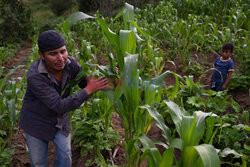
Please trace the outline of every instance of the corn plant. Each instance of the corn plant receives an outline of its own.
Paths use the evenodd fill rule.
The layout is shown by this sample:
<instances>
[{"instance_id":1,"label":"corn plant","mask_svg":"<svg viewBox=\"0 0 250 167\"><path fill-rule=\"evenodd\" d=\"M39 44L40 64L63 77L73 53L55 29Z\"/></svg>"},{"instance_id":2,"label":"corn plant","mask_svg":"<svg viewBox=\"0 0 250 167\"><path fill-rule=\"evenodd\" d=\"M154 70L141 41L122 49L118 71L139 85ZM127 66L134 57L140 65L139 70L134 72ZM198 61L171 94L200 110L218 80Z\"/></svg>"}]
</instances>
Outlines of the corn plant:
<instances>
[{"instance_id":1,"label":"corn plant","mask_svg":"<svg viewBox=\"0 0 250 167\"><path fill-rule=\"evenodd\" d=\"M175 135L171 136L171 130L165 125L163 117L157 112L154 108L147 105L141 106L142 109L146 109L156 122L156 124L162 131L162 135L166 140L166 144L158 143L166 147L166 151L161 155L159 151L154 144L148 137L144 135L139 138L143 145L143 157L141 161L142 163L143 158L147 158L148 166L173 166L173 165L181 167L183 166L187 167L191 167L198 166L196 167L207 166L205 167L212 166L210 167L220 166L220 161L217 153L215 148L211 145L207 144L200 144L200 140L202 139L205 129L205 117L214 117L217 115L210 113L205 113L200 111L196 111L193 115L189 115L187 111L181 109L174 103L170 101L163 101L168 107L167 111L170 115L175 125L176 130L178 134L179 138L175 138ZM174 152L174 148L181 150L181 158L179 161Z\"/></svg>"},{"instance_id":2,"label":"corn plant","mask_svg":"<svg viewBox=\"0 0 250 167\"><path fill-rule=\"evenodd\" d=\"M113 91L109 91L109 96L114 106L115 110L119 115L122 119L124 125L125 131L125 140L122 142L126 150L126 154L127 166L138 166L140 161L141 156L140 145L138 137L144 134L147 134L150 129L152 122L152 120L146 112L138 107L142 104L146 104L154 106L156 102L159 103L161 98L162 92L160 86L167 74L171 73L170 71L166 71L157 77L152 79L141 79L139 71L137 67L139 56L138 54L135 54L136 50L136 33L131 30L120 30L119 34L112 32L107 26L103 20L99 19L102 28L104 32L111 44L113 44L116 52L116 58L117 62L120 72L119 78L121 82L121 87L117 88Z\"/></svg>"},{"instance_id":3,"label":"corn plant","mask_svg":"<svg viewBox=\"0 0 250 167\"><path fill-rule=\"evenodd\" d=\"M11 165L11 161L12 161L11 155L14 154L14 149L10 148L12 137L13 132L15 127L16 127L16 123L19 117L19 112L17 108L18 99L17 97L20 90L17 86L16 82L14 81L7 81L10 75L12 74L22 66L20 66L11 70L5 75L3 74L4 68L0 66L0 77L1 75L0 84L0 127L1 125L0 134L0 162L2 166L7 166Z\"/></svg>"}]
</instances>

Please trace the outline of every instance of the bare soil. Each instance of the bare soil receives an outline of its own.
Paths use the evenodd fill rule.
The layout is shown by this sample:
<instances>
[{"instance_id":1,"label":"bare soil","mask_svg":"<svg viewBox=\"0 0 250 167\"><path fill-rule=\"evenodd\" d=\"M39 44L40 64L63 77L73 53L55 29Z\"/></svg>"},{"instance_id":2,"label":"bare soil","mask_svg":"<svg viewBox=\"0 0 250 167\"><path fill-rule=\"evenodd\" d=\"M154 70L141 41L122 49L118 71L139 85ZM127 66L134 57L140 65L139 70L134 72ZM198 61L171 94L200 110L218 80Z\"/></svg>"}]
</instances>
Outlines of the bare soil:
<instances>
[{"instance_id":1,"label":"bare soil","mask_svg":"<svg viewBox=\"0 0 250 167\"><path fill-rule=\"evenodd\" d=\"M15 154L11 157L13 157L13 163L14 167L30 167L30 162L26 145L25 144L25 139L22 130L18 128L14 133L12 140L12 145L15 149ZM13 66L23 65L27 64L28 58L31 52L31 42L22 42L22 48L16 52L15 56L12 60L4 65L9 69L13 68ZM84 167L85 162L91 157L96 155L89 155L85 157L80 157L80 150L76 145L72 145L72 167ZM125 164L125 150L120 141L113 149L112 153L114 164L119 166ZM231 94L235 101L245 108L249 108L250 104L250 100L249 95L247 91L232 91L228 93ZM218 55L210 54L205 55L207 56L200 55L197 51L196 55L198 54L198 61L203 64L203 68L207 69L211 68L213 63L216 59ZM113 123L113 127L119 134L122 140L124 138L124 129L121 118L115 113L112 115ZM183 75L187 75L182 72L183 65L180 60L176 59L175 66L168 62L163 70L170 70L174 71L178 74ZM164 139L161 135L161 130L157 126L153 125L148 134L151 139L155 141L164 141ZM55 149L53 143L49 143L48 162L49 167L53 167L55 158ZM24 67L11 76L13 78L23 77L25 73L26 67ZM174 76L170 75L165 81L167 85L174 85L175 81ZM211 74L209 71L204 77L201 82L206 85L209 85L208 78ZM165 148L159 147L160 152L163 152ZM236 68L239 67L239 63L236 62ZM142 164L146 167L146 162ZM193 57L196 59L196 56Z\"/></svg>"}]
</instances>

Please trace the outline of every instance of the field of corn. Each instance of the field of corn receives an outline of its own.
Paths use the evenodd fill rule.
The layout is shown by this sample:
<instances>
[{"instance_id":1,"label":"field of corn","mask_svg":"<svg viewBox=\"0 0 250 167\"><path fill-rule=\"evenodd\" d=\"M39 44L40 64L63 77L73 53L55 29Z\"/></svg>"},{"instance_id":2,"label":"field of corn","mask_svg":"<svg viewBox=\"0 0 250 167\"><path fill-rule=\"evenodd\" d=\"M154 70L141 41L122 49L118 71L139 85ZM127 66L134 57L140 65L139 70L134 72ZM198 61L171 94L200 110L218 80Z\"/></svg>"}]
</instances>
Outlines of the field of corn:
<instances>
[{"instance_id":1,"label":"field of corn","mask_svg":"<svg viewBox=\"0 0 250 167\"><path fill-rule=\"evenodd\" d=\"M149 4L141 8L137 8L127 2L117 15L113 17L103 17L98 11L94 14L86 14L82 12L75 12L64 18L60 18L55 28L65 39L69 55L75 57L82 66L81 71L74 81L66 85L73 87L72 94L80 89L77 85L81 76L104 76L110 80L113 89L101 91L96 93L78 109L69 113L71 120L72 145L77 146L81 157L90 157L80 166L122 166L135 167L139 166L158 167L197 167L238 166L246 167L250 165L250 136L249 118L250 104L235 100L232 92L243 92L247 94L246 101L250 100L250 71L249 36L249 1L245 0L205 0L165 0L153 5ZM11 75L25 66L27 70L31 63L39 57L38 53L37 38L41 30L37 29L31 37L32 41L31 53L25 65L8 70L3 65L12 60L11 56L17 48L11 45L0 46L0 166L15 166L17 162L15 158L15 149L19 147L25 150L25 145L12 145L13 135L18 129L17 124L19 117L26 86L26 71L23 77L12 79ZM215 92L209 89L209 84L206 79L212 71L215 58L220 57L222 44L226 42L233 42L235 47L232 59L236 62L235 70L227 90L219 92ZM161 134L156 142L148 134L153 127L159 129ZM124 150L122 155L123 161L119 163L116 158L118 145ZM117 132L113 122L119 118L123 134Z\"/></svg>"}]
</instances>

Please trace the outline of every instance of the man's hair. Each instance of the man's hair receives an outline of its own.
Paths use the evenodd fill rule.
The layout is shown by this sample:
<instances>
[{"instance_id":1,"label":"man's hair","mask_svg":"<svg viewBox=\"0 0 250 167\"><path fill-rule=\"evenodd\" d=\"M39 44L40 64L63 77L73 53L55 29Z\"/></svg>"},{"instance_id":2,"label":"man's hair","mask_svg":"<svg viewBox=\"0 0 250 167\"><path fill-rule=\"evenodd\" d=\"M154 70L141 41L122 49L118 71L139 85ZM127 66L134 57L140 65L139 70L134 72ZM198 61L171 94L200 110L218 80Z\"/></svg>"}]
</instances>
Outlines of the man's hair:
<instances>
[{"instance_id":1,"label":"man's hair","mask_svg":"<svg viewBox=\"0 0 250 167\"><path fill-rule=\"evenodd\" d=\"M232 53L234 49L234 44L229 42L225 43L224 42L222 49L223 50L230 50Z\"/></svg>"}]
</instances>

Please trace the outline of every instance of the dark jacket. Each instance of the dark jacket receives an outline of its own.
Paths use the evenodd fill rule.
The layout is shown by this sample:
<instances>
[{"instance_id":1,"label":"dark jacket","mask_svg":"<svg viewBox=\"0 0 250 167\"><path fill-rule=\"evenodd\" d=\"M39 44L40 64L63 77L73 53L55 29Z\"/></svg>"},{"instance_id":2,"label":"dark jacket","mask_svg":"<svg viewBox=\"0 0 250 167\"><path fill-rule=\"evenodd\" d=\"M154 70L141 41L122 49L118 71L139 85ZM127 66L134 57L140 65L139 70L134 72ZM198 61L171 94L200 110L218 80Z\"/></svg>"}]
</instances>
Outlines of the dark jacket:
<instances>
[{"instance_id":1,"label":"dark jacket","mask_svg":"<svg viewBox=\"0 0 250 167\"><path fill-rule=\"evenodd\" d=\"M68 136L70 132L70 122L68 112L74 110L80 106L88 97L88 95L84 89L83 89L78 93L70 96L70 88L67 89L62 96L60 96L63 89L70 80L74 79L80 70L80 66L74 58L69 56L65 67L63 71L63 74L60 86L52 74L48 72L44 62L40 58L33 62L28 72L27 79L27 88L22 107L21 114L19 122L19 126L27 133L32 136L42 139L46 141L53 140L55 134L58 129L66 136ZM83 77L83 79L80 84L82 88L86 86L87 84L86 78Z\"/></svg>"}]
</instances>

